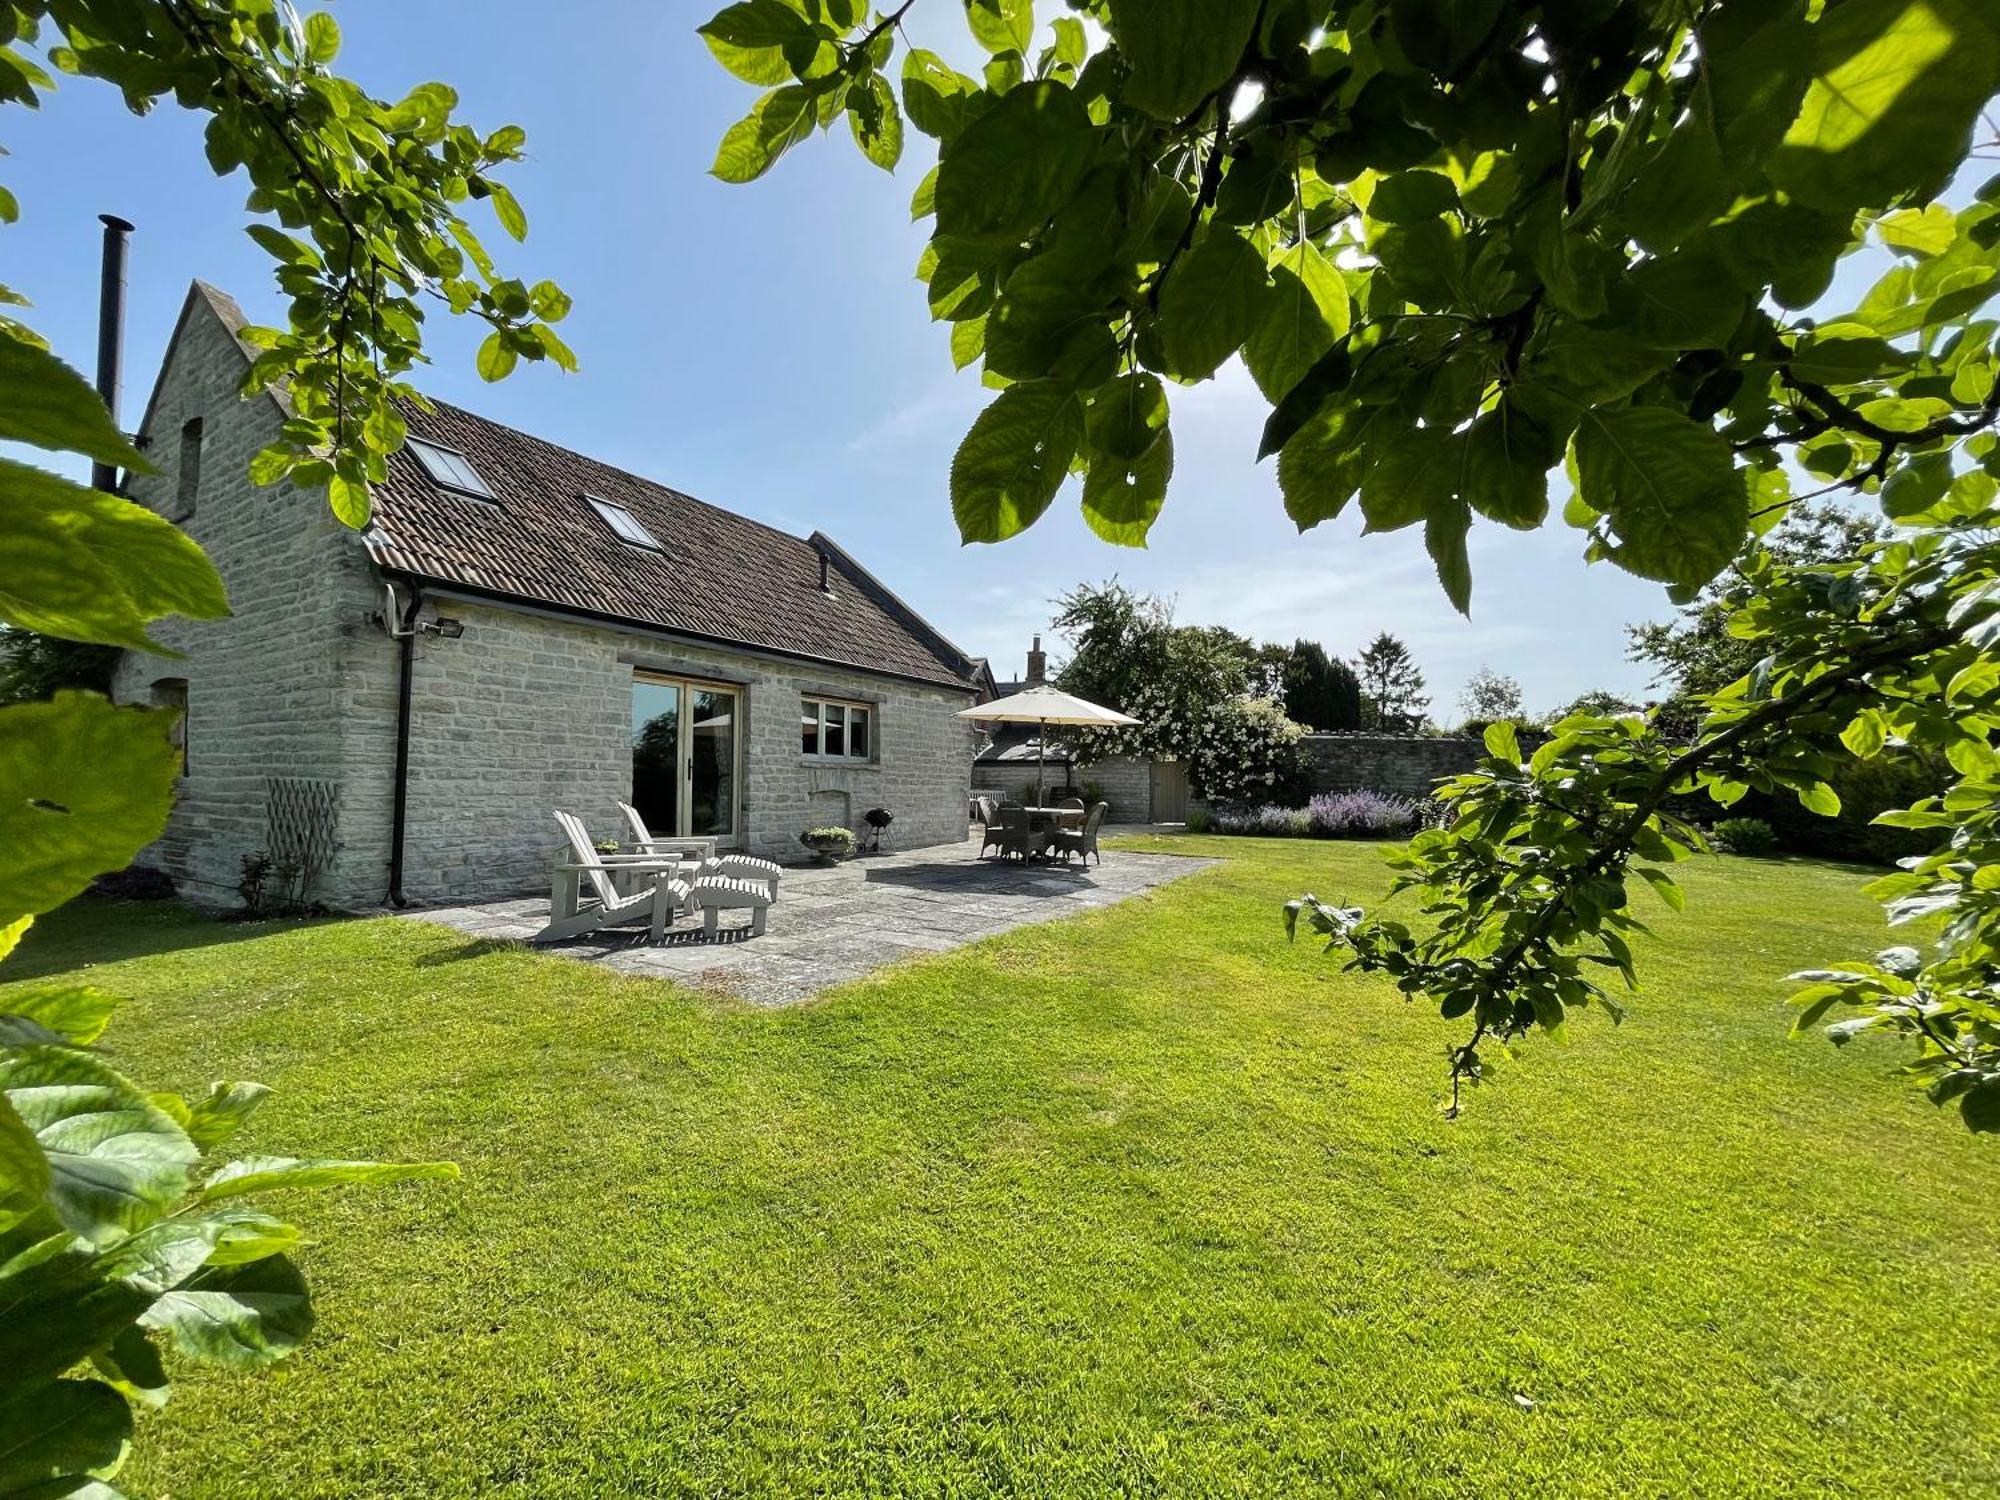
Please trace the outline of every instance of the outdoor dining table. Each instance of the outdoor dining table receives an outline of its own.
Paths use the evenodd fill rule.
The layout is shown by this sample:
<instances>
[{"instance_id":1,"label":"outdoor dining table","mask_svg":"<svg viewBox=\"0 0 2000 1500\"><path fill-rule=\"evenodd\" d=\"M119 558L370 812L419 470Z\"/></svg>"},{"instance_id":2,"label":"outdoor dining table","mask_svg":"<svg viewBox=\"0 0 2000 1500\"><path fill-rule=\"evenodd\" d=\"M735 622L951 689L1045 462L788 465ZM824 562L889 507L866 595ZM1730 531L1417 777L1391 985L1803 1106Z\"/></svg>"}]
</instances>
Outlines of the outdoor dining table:
<instances>
[{"instance_id":1,"label":"outdoor dining table","mask_svg":"<svg viewBox=\"0 0 2000 1500\"><path fill-rule=\"evenodd\" d=\"M1045 827L1081 827L1085 816L1082 809L1074 807L1051 807L1029 806L1024 809L1028 815L1031 829Z\"/></svg>"}]
</instances>

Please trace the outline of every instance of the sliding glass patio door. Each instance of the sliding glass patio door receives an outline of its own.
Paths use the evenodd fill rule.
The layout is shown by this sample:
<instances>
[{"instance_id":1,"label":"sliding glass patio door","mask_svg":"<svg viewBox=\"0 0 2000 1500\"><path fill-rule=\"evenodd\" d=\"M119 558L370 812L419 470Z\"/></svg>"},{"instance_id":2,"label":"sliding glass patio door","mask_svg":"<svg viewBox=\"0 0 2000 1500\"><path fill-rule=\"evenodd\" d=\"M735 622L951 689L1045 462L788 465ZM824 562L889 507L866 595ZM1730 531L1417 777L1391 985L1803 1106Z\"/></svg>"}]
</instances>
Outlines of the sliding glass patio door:
<instances>
[{"instance_id":1,"label":"sliding glass patio door","mask_svg":"<svg viewBox=\"0 0 2000 1500\"><path fill-rule=\"evenodd\" d=\"M632 799L651 831L659 837L710 837L728 845L739 842L738 814L740 694L733 688L641 672L634 677L632 703Z\"/></svg>"}]
</instances>

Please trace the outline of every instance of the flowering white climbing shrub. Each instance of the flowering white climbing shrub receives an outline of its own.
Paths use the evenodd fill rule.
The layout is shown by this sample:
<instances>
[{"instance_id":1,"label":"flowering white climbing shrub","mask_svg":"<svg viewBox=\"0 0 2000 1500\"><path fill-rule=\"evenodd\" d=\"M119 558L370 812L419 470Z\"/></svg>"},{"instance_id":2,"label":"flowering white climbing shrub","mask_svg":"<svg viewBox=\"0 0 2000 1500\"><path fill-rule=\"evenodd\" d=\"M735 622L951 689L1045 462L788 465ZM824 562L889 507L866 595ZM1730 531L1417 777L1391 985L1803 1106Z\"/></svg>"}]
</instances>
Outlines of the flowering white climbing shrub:
<instances>
[{"instance_id":1,"label":"flowering white climbing shrub","mask_svg":"<svg viewBox=\"0 0 2000 1500\"><path fill-rule=\"evenodd\" d=\"M1127 709L1141 724L1116 729L1087 731L1078 737L1077 754L1086 762L1122 755L1187 763L1193 788L1212 803L1252 805L1283 799L1281 793L1303 794L1303 726L1287 718L1276 701L1245 696L1197 706L1177 703L1164 688L1150 686L1141 690Z\"/></svg>"}]
</instances>

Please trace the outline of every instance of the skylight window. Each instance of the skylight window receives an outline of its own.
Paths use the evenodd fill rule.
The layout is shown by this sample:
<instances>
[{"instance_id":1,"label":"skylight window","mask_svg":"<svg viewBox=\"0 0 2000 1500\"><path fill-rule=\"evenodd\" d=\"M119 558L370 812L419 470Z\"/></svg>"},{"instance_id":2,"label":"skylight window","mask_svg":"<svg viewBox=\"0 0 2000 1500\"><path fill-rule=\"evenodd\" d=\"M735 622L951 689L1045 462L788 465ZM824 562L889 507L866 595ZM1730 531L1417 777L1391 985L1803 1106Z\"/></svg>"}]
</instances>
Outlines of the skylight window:
<instances>
[{"instance_id":1,"label":"skylight window","mask_svg":"<svg viewBox=\"0 0 2000 1500\"><path fill-rule=\"evenodd\" d=\"M583 498L619 539L633 545L657 551L663 550L660 543L634 515L624 507L586 494Z\"/></svg>"},{"instance_id":2,"label":"skylight window","mask_svg":"<svg viewBox=\"0 0 2000 1500\"><path fill-rule=\"evenodd\" d=\"M484 480L465 455L427 440L410 437L406 443L432 480L445 489L484 499L496 498Z\"/></svg>"}]
</instances>

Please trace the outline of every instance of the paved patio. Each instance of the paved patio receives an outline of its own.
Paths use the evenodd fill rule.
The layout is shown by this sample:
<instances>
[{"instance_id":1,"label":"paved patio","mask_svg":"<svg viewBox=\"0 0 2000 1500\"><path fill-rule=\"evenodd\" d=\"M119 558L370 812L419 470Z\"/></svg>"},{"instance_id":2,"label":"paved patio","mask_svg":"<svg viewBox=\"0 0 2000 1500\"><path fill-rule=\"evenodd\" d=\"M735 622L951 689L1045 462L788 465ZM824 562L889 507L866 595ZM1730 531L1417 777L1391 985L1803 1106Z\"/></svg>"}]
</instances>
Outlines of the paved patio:
<instances>
[{"instance_id":1,"label":"paved patio","mask_svg":"<svg viewBox=\"0 0 2000 1500\"><path fill-rule=\"evenodd\" d=\"M1111 906L1217 863L1209 859L1108 850L1102 865L1066 868L977 858L977 843L857 858L839 866L787 868L764 937L750 937L747 912L725 912L717 941L703 941L698 917L678 922L663 947L649 946L641 933L614 932L549 946L541 952L600 962L623 973L667 979L736 995L759 1005L787 1005L891 963L951 949L1023 926ZM404 915L445 925L481 940L526 940L546 922L549 898L543 896L409 912Z\"/></svg>"}]
</instances>

